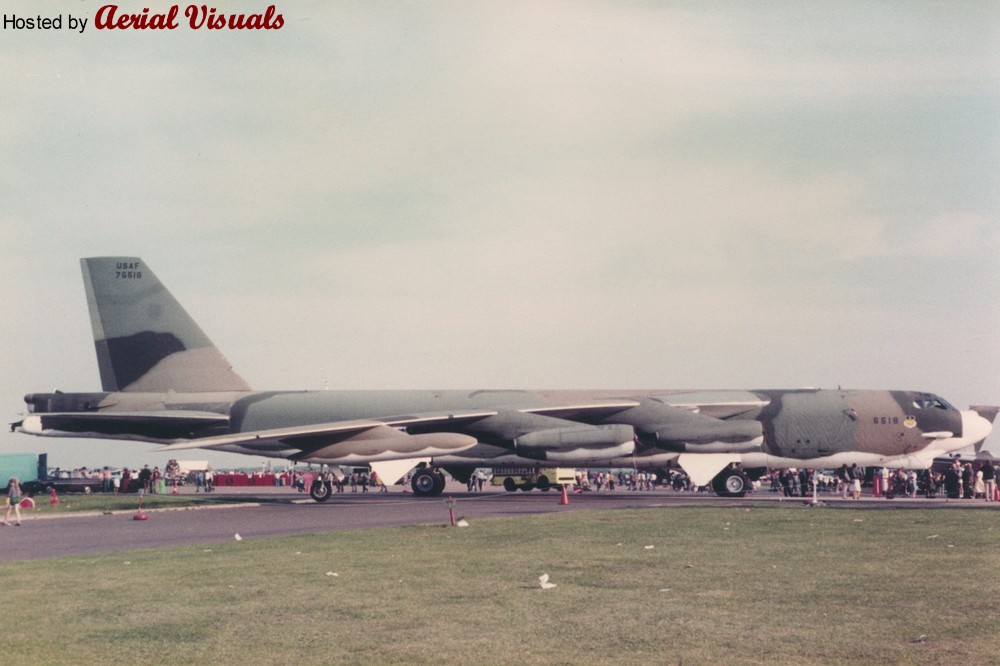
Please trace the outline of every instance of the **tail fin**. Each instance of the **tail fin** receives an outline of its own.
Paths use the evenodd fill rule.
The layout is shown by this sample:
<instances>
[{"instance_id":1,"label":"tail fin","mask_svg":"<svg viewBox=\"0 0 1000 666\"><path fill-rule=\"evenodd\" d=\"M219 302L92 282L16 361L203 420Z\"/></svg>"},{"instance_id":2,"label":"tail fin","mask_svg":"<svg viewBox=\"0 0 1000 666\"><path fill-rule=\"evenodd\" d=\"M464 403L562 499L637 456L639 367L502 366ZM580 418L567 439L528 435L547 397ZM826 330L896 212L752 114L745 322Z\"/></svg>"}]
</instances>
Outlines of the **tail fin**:
<instances>
[{"instance_id":1,"label":"tail fin","mask_svg":"<svg viewBox=\"0 0 1000 666\"><path fill-rule=\"evenodd\" d=\"M213 391L248 391L250 386L233 371L228 361L141 259L132 257L81 258L84 280L103 391L156 392L173 390L186 392Z\"/></svg>"}]
</instances>

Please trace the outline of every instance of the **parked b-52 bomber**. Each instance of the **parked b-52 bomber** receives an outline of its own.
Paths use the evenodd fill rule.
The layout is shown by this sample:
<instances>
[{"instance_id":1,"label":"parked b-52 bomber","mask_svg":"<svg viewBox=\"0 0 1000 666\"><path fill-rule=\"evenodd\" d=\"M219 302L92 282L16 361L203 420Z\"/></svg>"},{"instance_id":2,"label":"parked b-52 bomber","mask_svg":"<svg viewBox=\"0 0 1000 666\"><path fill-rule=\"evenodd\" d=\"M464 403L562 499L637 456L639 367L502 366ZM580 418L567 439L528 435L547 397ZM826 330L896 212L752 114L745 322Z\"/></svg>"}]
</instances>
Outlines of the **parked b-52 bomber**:
<instances>
[{"instance_id":1,"label":"parked b-52 bomber","mask_svg":"<svg viewBox=\"0 0 1000 666\"><path fill-rule=\"evenodd\" d=\"M159 452L201 448L329 465L371 465L387 481L418 465L411 482L415 495L434 496L444 491L443 469L462 482L477 468L555 466L648 469L682 468L698 486L710 483L719 495L742 496L749 487L747 470L786 467L832 468L847 465L927 468L935 458L984 441L992 424L972 410L960 411L941 398L926 392L878 390L726 390L722 391L488 390L254 391L232 368L228 361L140 258L104 257L81 260L103 391L84 393L34 393L24 396L29 412L11 428L31 435L134 440L161 444ZM319 482L310 493L319 501L329 498L329 486Z\"/></svg>"}]
</instances>

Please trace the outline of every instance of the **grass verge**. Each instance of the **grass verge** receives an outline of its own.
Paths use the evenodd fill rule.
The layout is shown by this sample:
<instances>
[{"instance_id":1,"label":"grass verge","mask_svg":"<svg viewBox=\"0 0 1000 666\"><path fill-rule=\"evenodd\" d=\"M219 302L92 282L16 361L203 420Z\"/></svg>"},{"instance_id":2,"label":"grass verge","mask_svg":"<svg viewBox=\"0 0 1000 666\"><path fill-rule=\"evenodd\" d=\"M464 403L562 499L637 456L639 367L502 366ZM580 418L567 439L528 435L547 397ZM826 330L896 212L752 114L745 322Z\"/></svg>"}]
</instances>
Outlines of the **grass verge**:
<instances>
[{"instance_id":1,"label":"grass verge","mask_svg":"<svg viewBox=\"0 0 1000 666\"><path fill-rule=\"evenodd\" d=\"M35 502L35 508L23 510L24 515L42 516L55 514L93 511L100 512L137 510L139 503L139 496L135 494L75 494L60 494L58 504L52 505L47 495L39 495L31 499ZM237 503L243 501L259 501L258 497L231 495L222 496L155 494L148 494L142 497L142 509L180 508L203 505Z\"/></svg>"},{"instance_id":2,"label":"grass verge","mask_svg":"<svg viewBox=\"0 0 1000 666\"><path fill-rule=\"evenodd\" d=\"M1000 542L995 512L950 510L873 511L778 508L681 508L579 513L477 521L465 529L424 526L371 530L4 564L0 566L7 616L3 655L12 663L84 663L114 654L164 663L488 663L649 663L834 664L866 662L884 664L978 663L992 653L1000 610ZM543 591L537 577L547 572L557 587Z\"/></svg>"}]
</instances>

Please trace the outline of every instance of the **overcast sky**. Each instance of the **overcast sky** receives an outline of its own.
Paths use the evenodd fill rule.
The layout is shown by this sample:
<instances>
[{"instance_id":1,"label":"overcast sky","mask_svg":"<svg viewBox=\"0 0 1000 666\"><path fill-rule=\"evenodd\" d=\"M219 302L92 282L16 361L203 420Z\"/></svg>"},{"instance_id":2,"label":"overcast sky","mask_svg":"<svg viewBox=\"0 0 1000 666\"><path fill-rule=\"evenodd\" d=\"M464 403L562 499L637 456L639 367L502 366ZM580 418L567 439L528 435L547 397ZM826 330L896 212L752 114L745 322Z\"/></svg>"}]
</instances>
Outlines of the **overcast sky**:
<instances>
[{"instance_id":1,"label":"overcast sky","mask_svg":"<svg viewBox=\"0 0 1000 666\"><path fill-rule=\"evenodd\" d=\"M1000 4L993 2L417 2L288 2L275 5L285 24L278 31L97 31L92 24L101 1L0 2L5 16L63 16L63 30L3 30L0 40L0 402L8 422L19 418L25 392L100 389L78 258L123 254L142 257L255 388L780 388L896 388L934 391L959 406L1000 402ZM0 452L47 451L53 466L164 464L151 445L44 439L1 433ZM221 12L259 10L263 3L216 2ZM82 35L68 30L68 16L89 19ZM172 4L148 2L152 13Z\"/></svg>"}]
</instances>

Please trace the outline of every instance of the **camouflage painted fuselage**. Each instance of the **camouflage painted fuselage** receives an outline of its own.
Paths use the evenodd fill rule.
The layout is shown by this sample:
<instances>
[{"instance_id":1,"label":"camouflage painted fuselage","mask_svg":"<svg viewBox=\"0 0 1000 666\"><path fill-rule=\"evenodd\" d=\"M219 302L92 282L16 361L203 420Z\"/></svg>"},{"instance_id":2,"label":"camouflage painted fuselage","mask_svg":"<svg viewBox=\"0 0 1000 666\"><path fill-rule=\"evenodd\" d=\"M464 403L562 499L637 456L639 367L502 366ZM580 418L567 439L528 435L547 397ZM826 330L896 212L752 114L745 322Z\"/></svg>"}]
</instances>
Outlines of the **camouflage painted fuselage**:
<instances>
[{"instance_id":1,"label":"camouflage painted fuselage","mask_svg":"<svg viewBox=\"0 0 1000 666\"><path fill-rule=\"evenodd\" d=\"M190 393L143 393L35 394L26 396L30 412L38 418L32 430L70 436L134 439L164 444L228 434L279 430L304 425L361 420L389 422L419 419L421 415L497 412L481 418L408 425L408 433L456 432L475 436L480 445L441 459L455 463L489 466L492 459L501 457L506 465L524 456L515 449L518 438L539 428L552 416L532 414L526 423L523 410L544 410L560 421L596 425L622 424L635 429L635 451L627 456L628 465L666 466L681 453L738 453L742 462L778 463L779 459L800 465L826 459L866 463L916 455L935 442L963 439L963 414L933 394L906 391L801 389L797 390L715 391L524 391L462 390ZM321 437L303 452L304 441L291 448L280 441L245 442L216 448L240 453L310 460L308 449L319 450L326 443ZM714 438L712 430L747 421L759 423L762 439L725 442L725 432ZM692 428L700 435L659 440L654 433L676 420L696 418ZM591 455L581 453L579 463L607 466L622 463L621 456L605 456L598 445ZM218 414L218 421L182 418L187 413ZM177 419L156 420L152 414L177 414ZM535 461L546 457L537 454L522 460Z\"/></svg>"},{"instance_id":2,"label":"camouflage painted fuselage","mask_svg":"<svg viewBox=\"0 0 1000 666\"><path fill-rule=\"evenodd\" d=\"M933 394L905 391L821 390L686 391L668 390L555 391L547 390L254 392L142 260L133 256L81 259L102 388L100 393L47 393L26 395L29 414L11 427L32 435L126 439L159 443L168 451L203 448L329 464L365 464L427 460L450 469L545 463L581 467L682 467L700 484L735 462L756 467L825 467L847 463L925 467L936 457L984 439L991 425L972 411L960 412Z\"/></svg>"}]
</instances>

